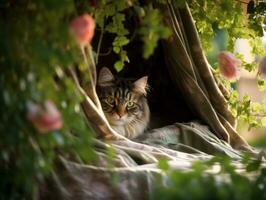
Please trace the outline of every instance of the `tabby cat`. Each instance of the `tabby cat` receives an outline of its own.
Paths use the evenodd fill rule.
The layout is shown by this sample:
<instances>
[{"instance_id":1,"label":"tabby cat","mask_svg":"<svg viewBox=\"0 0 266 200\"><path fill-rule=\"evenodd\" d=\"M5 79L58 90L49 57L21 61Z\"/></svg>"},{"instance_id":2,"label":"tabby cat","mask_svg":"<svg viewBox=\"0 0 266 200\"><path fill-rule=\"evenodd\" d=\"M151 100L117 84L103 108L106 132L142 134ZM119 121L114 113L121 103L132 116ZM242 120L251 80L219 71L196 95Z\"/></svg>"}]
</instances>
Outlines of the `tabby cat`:
<instances>
[{"instance_id":1,"label":"tabby cat","mask_svg":"<svg viewBox=\"0 0 266 200\"><path fill-rule=\"evenodd\" d=\"M105 67L100 70L97 85L97 92L105 115L109 123L114 130L118 133L128 138L134 138L143 133L147 127L149 122L150 113L146 98L147 81L148 77L145 76L135 81L114 77L110 70Z\"/></svg>"}]
</instances>

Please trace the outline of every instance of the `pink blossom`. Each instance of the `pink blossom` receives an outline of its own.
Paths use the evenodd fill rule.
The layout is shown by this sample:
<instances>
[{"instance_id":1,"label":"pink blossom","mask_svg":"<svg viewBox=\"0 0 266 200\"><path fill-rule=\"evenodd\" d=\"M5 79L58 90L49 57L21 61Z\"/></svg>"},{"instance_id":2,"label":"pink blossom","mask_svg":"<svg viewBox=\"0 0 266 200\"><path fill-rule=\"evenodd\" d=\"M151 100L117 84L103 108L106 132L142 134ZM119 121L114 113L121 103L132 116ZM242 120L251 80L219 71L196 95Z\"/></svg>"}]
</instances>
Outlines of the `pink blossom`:
<instances>
[{"instance_id":1,"label":"pink blossom","mask_svg":"<svg viewBox=\"0 0 266 200\"><path fill-rule=\"evenodd\" d=\"M221 73L226 79L230 80L234 80L238 79L240 75L240 71L239 66L241 63L241 61L236 58L232 53L226 52L220 52L218 56L218 58L219 68Z\"/></svg>"},{"instance_id":2,"label":"pink blossom","mask_svg":"<svg viewBox=\"0 0 266 200\"><path fill-rule=\"evenodd\" d=\"M32 103L33 102L29 103L28 104L27 118L40 133L46 133L50 131L61 129L63 124L60 112L58 110L52 101L48 100L47 100L44 105L44 109L39 105Z\"/></svg>"},{"instance_id":3,"label":"pink blossom","mask_svg":"<svg viewBox=\"0 0 266 200\"><path fill-rule=\"evenodd\" d=\"M71 33L73 34L77 41L81 46L84 46L91 42L92 39L94 35L95 23L95 22L91 15L87 14L84 14L84 15L77 17L71 21L70 28Z\"/></svg>"},{"instance_id":4,"label":"pink blossom","mask_svg":"<svg viewBox=\"0 0 266 200\"><path fill-rule=\"evenodd\" d=\"M260 62L259 66L259 70L258 70L260 75L263 75L265 78L266 74L266 55Z\"/></svg>"}]
</instances>

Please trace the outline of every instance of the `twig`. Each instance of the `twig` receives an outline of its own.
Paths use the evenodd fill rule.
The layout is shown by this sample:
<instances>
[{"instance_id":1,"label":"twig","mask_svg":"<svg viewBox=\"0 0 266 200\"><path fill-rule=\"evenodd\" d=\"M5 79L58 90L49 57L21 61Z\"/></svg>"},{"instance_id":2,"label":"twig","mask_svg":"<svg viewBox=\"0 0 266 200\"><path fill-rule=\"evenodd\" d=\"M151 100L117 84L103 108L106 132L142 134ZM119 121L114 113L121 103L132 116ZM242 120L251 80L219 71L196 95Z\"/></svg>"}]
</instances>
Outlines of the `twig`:
<instances>
[{"instance_id":1,"label":"twig","mask_svg":"<svg viewBox=\"0 0 266 200\"><path fill-rule=\"evenodd\" d=\"M89 75L89 84L88 84L85 86L84 87L88 89L87 93L93 101L95 103L96 107L100 109L101 111L101 106L100 102L96 93L96 69L92 52L90 44L88 45L89 61L86 55L85 49L82 45L81 48L81 49L85 62L85 63L87 67Z\"/></svg>"},{"instance_id":2,"label":"twig","mask_svg":"<svg viewBox=\"0 0 266 200\"><path fill-rule=\"evenodd\" d=\"M98 44L97 49L96 62L96 66L98 63L98 61L100 53L101 46L104 33L104 24L101 28L101 34L100 35Z\"/></svg>"},{"instance_id":3,"label":"twig","mask_svg":"<svg viewBox=\"0 0 266 200\"><path fill-rule=\"evenodd\" d=\"M91 64L90 67L91 67L91 71L92 75L91 73L93 84L94 89L96 85L97 80L96 82L97 77L96 72L96 66L94 60L92 48L90 44L88 44L87 49L89 56Z\"/></svg>"}]
</instances>

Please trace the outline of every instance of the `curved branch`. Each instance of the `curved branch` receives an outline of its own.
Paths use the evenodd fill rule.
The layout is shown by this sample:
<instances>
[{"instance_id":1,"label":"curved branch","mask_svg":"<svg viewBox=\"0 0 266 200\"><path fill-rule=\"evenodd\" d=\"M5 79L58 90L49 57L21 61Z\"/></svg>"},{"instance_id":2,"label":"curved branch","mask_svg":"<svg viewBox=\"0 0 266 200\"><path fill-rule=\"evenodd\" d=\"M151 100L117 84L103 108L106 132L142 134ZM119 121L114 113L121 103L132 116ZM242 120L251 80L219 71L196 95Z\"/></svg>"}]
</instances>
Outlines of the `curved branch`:
<instances>
[{"instance_id":1,"label":"curved branch","mask_svg":"<svg viewBox=\"0 0 266 200\"><path fill-rule=\"evenodd\" d=\"M77 77L72 68L70 71L78 90L80 91L81 95L83 95L84 99L83 103L82 101L82 106L89 123L98 135L100 133L99 137L106 139L120 139L129 140L114 131L109 124L101 108L97 108L93 101L91 99L86 93L80 85ZM93 98L98 99L96 92L95 94L90 94Z\"/></svg>"}]
</instances>

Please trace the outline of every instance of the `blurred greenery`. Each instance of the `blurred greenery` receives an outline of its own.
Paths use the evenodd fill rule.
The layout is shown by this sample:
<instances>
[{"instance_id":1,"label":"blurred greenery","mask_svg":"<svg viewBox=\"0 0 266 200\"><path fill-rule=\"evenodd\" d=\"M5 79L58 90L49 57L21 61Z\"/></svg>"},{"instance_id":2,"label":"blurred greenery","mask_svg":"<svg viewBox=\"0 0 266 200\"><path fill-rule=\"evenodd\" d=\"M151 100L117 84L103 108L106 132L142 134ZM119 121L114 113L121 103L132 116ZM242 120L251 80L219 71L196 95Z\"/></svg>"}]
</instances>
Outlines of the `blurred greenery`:
<instances>
[{"instance_id":1,"label":"blurred greenery","mask_svg":"<svg viewBox=\"0 0 266 200\"><path fill-rule=\"evenodd\" d=\"M265 188L266 184L266 169L261 166L261 161L259 160L250 159L247 155L242 162L244 169L240 170L241 172L237 171L237 168L233 160L231 160L227 157L216 157L208 161L196 162L193 165L191 171L187 172L180 170L175 170L165 167L165 162L157 166L160 168L168 175L166 181L159 175L156 187L153 194L153 199L167 200L178 199L182 200L199 199L205 200L208 199L230 199L234 200L266 199L266 192Z\"/></svg>"},{"instance_id":2,"label":"blurred greenery","mask_svg":"<svg viewBox=\"0 0 266 200\"><path fill-rule=\"evenodd\" d=\"M113 51L120 56L114 66L118 71L122 69L125 63L130 61L124 47L130 43L132 38L129 38L130 27L125 24L127 10L134 16L138 23L133 31L141 37L143 44L143 58L151 56L159 40L166 38L171 34L168 28L163 25L163 19L159 11L151 6L151 2L144 5L142 0L101 0L97 1L75 0L56 1L52 0L32 0L16 1L2 0L0 4L0 65L1 69L0 78L0 87L1 119L0 130L1 137L0 144L0 199L33 199L38 194L38 184L53 171L55 157L62 154L86 163L94 159L93 142L94 132L87 126L85 118L79 106L82 99L71 78L67 76L66 70L74 66L84 66L85 64L78 47L69 35L69 23L76 15L90 12L96 20L97 26L101 31L110 33L115 36L112 45ZM225 0L217 2L210 0L199 0L195 1L187 1L192 11L206 53L210 49L212 38L221 32L226 32L228 43L219 42L221 46L219 50L227 48L232 49L234 40L238 37L249 37L254 38L259 32L260 26L252 26L243 28L244 20L242 9L238 1ZM184 173L176 171L170 174L172 182L168 187L160 186L156 194L163 199L168 199L174 197L184 198L185 191L192 196L204 198L209 193L215 195L214 192L219 192L213 197L226 198L255 197L250 188L254 186L260 197L265 197L265 191L261 191L260 184L265 184L265 180L262 176L254 182L250 182L247 178L236 175L232 170L232 184L227 183L215 184L213 176L203 176L202 170L205 165L195 164L192 172ZM52 100L62 114L64 125L62 129L45 134L38 133L26 118L27 106L28 102L34 102L42 105L48 99ZM245 106L238 108L238 98L232 98L231 104L238 115L251 117L250 109ZM167 171L167 162L161 161L159 167ZM259 43L255 41L254 53L260 52ZM101 43L99 39L95 53L97 59ZM107 153L110 160L115 156L111 148ZM221 161L228 171L229 165L225 161ZM185 0L176 0L175 3L183 4ZM254 17L262 14L259 11L254 13ZM238 191L239 197L233 194L234 190ZM249 194L244 197L244 188ZM159 3L166 3L166 0L160 0ZM258 17L256 23L264 17ZM260 173L265 176L265 170ZM187 191L183 187L187 185Z\"/></svg>"},{"instance_id":3,"label":"blurred greenery","mask_svg":"<svg viewBox=\"0 0 266 200\"><path fill-rule=\"evenodd\" d=\"M262 136L258 137L256 140L250 142L251 145L258 148L263 148L261 149L265 148L266 144L266 137L264 133L265 133L265 129L262 130L263 132Z\"/></svg>"},{"instance_id":4,"label":"blurred greenery","mask_svg":"<svg viewBox=\"0 0 266 200\"><path fill-rule=\"evenodd\" d=\"M0 117L1 123L0 127L1 137L0 145L1 151L0 155L1 187L1 199L31 199L37 192L38 183L43 180L45 175L49 174L53 168L53 161L56 155L62 153L73 155L78 155L85 161L91 160L94 156L92 146L92 135L85 122L83 115L79 109L79 104L82 99L73 82L65 73L65 69L75 63L82 63L83 61L79 55L79 50L69 37L68 30L69 19L76 13L73 1L64 1L64 3L60 3L53 1L28 1L5 1L0 3L0 30L0 53L1 57L0 61L1 71L0 77L1 99L0 97L2 114ZM26 119L27 105L28 102L36 102L42 104L47 98L55 102L63 117L64 125L61 130L45 134L39 134ZM56 81L55 76L60 80Z\"/></svg>"}]
</instances>

